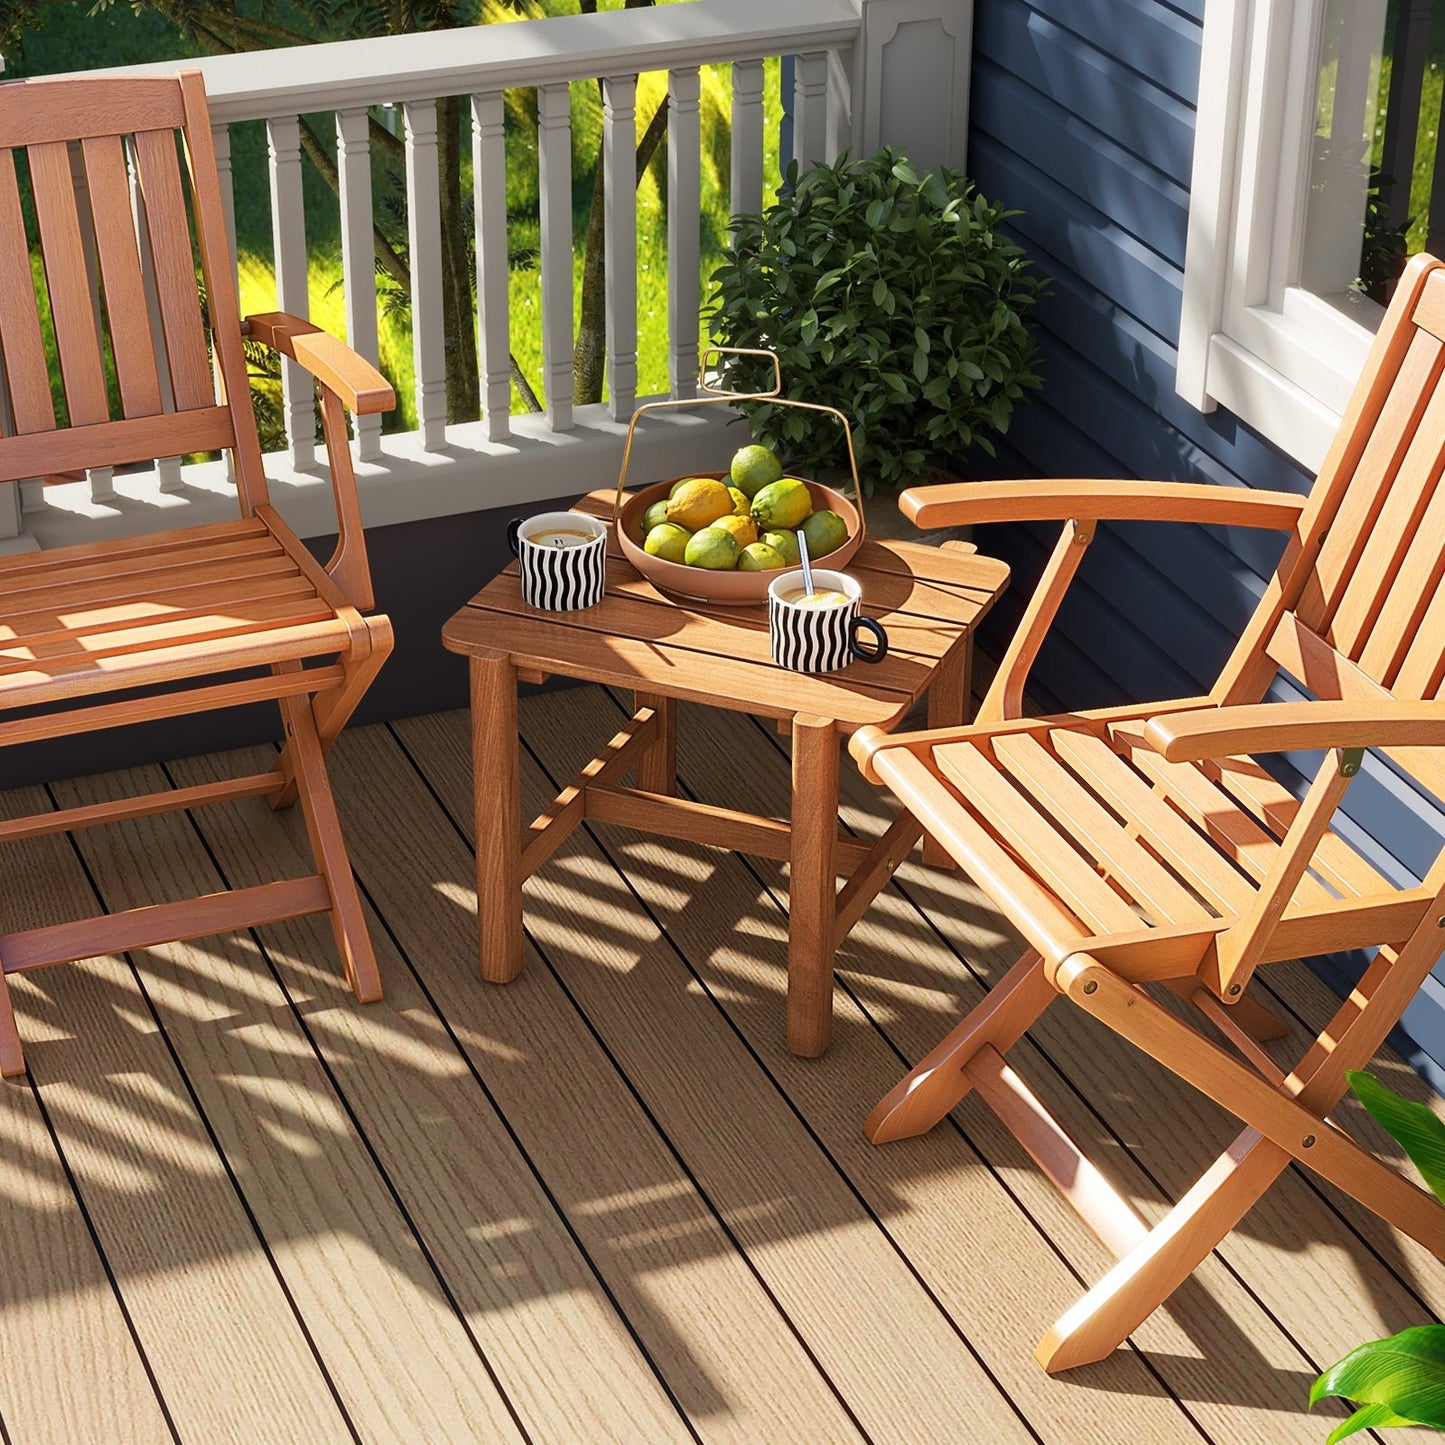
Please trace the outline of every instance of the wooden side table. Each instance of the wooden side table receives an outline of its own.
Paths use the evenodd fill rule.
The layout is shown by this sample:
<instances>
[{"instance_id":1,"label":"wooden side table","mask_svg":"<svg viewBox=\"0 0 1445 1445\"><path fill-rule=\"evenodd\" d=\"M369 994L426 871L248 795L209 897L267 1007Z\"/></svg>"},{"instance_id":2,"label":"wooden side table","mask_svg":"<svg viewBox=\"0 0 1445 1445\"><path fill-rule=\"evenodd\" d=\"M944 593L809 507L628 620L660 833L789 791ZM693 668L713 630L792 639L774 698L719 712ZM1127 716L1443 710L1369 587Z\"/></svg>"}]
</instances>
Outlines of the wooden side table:
<instances>
[{"instance_id":1,"label":"wooden side table","mask_svg":"<svg viewBox=\"0 0 1445 1445\"><path fill-rule=\"evenodd\" d=\"M787 1041L795 1055L819 1056L831 1040L834 952L922 833L906 812L873 844L838 834L840 740L866 723L891 728L927 692L929 727L960 723L967 707L973 628L1007 586L1009 568L967 546L867 541L848 567L863 587L863 609L887 627L891 650L885 661L825 675L791 673L771 663L766 607L730 608L674 601L658 592L619 555L609 555L606 594L598 606L575 612L539 612L523 602L515 564L482 589L443 629L444 645L470 659L481 972L489 982L510 982L523 965L523 884L584 818L790 862ZM791 823L676 797L676 704L681 699L788 723L793 738ZM524 834L520 814L517 684L555 675L627 688L636 696L636 713ZM575 509L610 518L614 496L609 490L585 497ZM635 786L620 786L623 775L635 770Z\"/></svg>"}]
</instances>

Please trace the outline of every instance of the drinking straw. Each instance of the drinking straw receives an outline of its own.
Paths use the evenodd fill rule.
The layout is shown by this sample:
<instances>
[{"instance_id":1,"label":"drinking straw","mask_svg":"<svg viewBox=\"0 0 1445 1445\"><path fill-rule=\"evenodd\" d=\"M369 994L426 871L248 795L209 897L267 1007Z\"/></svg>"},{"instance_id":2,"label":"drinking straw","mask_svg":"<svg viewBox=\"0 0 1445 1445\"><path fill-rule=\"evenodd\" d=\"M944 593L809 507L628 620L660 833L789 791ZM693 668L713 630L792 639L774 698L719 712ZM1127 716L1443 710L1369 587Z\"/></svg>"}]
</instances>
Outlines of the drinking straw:
<instances>
[{"instance_id":1,"label":"drinking straw","mask_svg":"<svg viewBox=\"0 0 1445 1445\"><path fill-rule=\"evenodd\" d=\"M803 530L799 529L796 533L799 549L800 560L804 578L807 598L813 596L815 591L812 574L806 536Z\"/></svg>"}]
</instances>

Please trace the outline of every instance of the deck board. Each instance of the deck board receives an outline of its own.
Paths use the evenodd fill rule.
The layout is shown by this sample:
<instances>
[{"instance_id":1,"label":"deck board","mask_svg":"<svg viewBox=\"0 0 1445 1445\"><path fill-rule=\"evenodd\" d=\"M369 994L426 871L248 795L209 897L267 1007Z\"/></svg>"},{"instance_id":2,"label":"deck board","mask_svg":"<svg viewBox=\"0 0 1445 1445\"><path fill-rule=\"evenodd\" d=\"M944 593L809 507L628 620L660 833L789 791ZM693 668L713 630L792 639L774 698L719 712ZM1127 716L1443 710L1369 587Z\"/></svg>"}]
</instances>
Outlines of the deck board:
<instances>
[{"instance_id":1,"label":"deck board","mask_svg":"<svg viewBox=\"0 0 1445 1445\"><path fill-rule=\"evenodd\" d=\"M1132 1344L1099 1365L1051 1380L1031 1360L1041 1330L1106 1263L1102 1251L986 1111L968 1100L930 1136L877 1150L861 1138L862 1113L1015 956L1018 945L966 879L906 863L843 948L833 1050L821 1060L795 1060L782 1046L787 883L782 865L605 828L579 830L528 886L528 962L514 985L484 986L476 974L466 717L455 713L348 732L333 751L333 776L388 993L378 1005L352 1002L321 918L50 970L12 982L32 1076L0 1087L0 1192L9 1226L0 1242L0 1426L9 1441L170 1438L186 1440L471 1439L706 1441L988 1440L1319 1441L1329 1421L1303 1408L1312 1373L1354 1343L1442 1312L1445 1266L1294 1169ZM253 801L7 847L7 928L116 907L303 870L301 818ZM1169 1078L1059 1008L1022 1045L1020 1067L1148 1215L1227 1130L1197 1113ZM680 757L685 787L744 808L786 798L786 741L770 726L684 707ZM530 806L615 727L622 699L588 687L523 702L524 796ZM1329 993L1302 967L1264 970L1265 1001L1301 1028L1324 1017ZM167 765L180 788L266 765L267 749ZM864 833L880 830L888 800L843 768L844 820ZM149 769L56 787L59 806L165 781ZM35 806L34 795L0 795L0 813ZM1388 1053L1376 1065L1395 1082L1414 1080Z\"/></svg>"}]
</instances>

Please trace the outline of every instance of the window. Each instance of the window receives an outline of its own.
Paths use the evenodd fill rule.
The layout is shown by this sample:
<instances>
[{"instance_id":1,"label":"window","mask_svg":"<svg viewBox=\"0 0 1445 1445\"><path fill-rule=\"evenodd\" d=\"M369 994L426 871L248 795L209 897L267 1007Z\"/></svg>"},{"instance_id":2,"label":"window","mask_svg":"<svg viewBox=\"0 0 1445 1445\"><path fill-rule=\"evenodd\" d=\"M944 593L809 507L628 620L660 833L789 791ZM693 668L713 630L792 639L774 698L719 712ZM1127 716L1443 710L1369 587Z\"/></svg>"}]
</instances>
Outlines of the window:
<instances>
[{"instance_id":1,"label":"window","mask_svg":"<svg viewBox=\"0 0 1445 1445\"><path fill-rule=\"evenodd\" d=\"M1361 275L1367 211L1376 230L1382 225L1378 161L1385 127L1381 97L1387 0L1206 0L1177 384L1179 393L1201 409L1226 406L1306 466L1318 468L1383 312ZM1403 255L1403 227L1392 233Z\"/></svg>"}]
</instances>

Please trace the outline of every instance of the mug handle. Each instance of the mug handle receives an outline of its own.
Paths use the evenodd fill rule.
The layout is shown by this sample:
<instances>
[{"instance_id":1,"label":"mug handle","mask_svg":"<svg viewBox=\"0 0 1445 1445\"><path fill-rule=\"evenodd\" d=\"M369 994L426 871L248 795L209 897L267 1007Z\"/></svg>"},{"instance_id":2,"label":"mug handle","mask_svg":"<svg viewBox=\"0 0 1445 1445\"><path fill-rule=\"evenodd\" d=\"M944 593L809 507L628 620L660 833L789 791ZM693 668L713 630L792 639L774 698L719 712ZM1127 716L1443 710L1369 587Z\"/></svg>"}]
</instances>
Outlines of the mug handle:
<instances>
[{"instance_id":1,"label":"mug handle","mask_svg":"<svg viewBox=\"0 0 1445 1445\"><path fill-rule=\"evenodd\" d=\"M520 557L519 534L519 529L525 519L521 517L515 517L506 524L506 538L513 557Z\"/></svg>"},{"instance_id":2,"label":"mug handle","mask_svg":"<svg viewBox=\"0 0 1445 1445\"><path fill-rule=\"evenodd\" d=\"M888 655L889 647L888 637L884 628L876 619L860 615L853 620L849 644L852 655L860 660L870 663L879 663ZM866 649L859 646L857 633L861 630L866 630L872 633L876 641L876 647Z\"/></svg>"}]
</instances>

